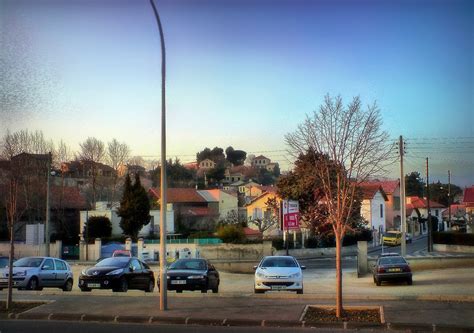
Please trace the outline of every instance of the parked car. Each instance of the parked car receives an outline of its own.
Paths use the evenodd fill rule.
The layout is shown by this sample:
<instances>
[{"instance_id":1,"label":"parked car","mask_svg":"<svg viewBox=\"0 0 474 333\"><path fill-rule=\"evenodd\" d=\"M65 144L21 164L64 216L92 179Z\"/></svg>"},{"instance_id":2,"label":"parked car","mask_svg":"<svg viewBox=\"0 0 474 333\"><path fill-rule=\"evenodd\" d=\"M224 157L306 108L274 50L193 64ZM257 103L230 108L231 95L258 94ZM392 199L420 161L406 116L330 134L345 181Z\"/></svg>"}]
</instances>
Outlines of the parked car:
<instances>
[{"instance_id":1,"label":"parked car","mask_svg":"<svg viewBox=\"0 0 474 333\"><path fill-rule=\"evenodd\" d=\"M303 276L302 271L307 267L301 266L295 258L291 256L266 256L261 261L258 266L254 266L255 272L255 280L254 289L255 293L264 293L266 291L279 290L295 291L299 294L303 294Z\"/></svg>"},{"instance_id":2,"label":"parked car","mask_svg":"<svg viewBox=\"0 0 474 333\"><path fill-rule=\"evenodd\" d=\"M402 236L401 232L397 231L389 231L384 234L383 235L382 239L383 243L383 245L394 246L400 245L401 243Z\"/></svg>"},{"instance_id":3,"label":"parked car","mask_svg":"<svg viewBox=\"0 0 474 333\"><path fill-rule=\"evenodd\" d=\"M115 250L112 255L112 257L132 257L131 252L128 250Z\"/></svg>"},{"instance_id":4,"label":"parked car","mask_svg":"<svg viewBox=\"0 0 474 333\"><path fill-rule=\"evenodd\" d=\"M412 278L412 273L409 265L407 261L401 256L397 254L390 253L382 255L378 258L376 263L374 267L373 276L374 283L379 287L383 281L404 280L410 285L413 283Z\"/></svg>"},{"instance_id":5,"label":"parked car","mask_svg":"<svg viewBox=\"0 0 474 333\"><path fill-rule=\"evenodd\" d=\"M13 288L32 290L41 290L45 287L54 287L59 288L65 291L71 291L73 286L73 274L69 264L65 261L60 259L49 257L25 257L18 260L13 263ZM3 268L0 272L0 289L7 288L8 286L8 268Z\"/></svg>"},{"instance_id":6,"label":"parked car","mask_svg":"<svg viewBox=\"0 0 474 333\"><path fill-rule=\"evenodd\" d=\"M7 256L0 256L0 268L4 268L8 266L9 261L9 257Z\"/></svg>"},{"instance_id":7,"label":"parked car","mask_svg":"<svg viewBox=\"0 0 474 333\"><path fill-rule=\"evenodd\" d=\"M213 265L208 261L204 259L179 259L170 265L167 271L167 290L174 290L178 293L180 293L184 290L188 290L192 291L199 290L203 293L207 293L208 290L212 290L213 293L218 293L220 281L219 273ZM160 282L158 279L158 288L160 288Z\"/></svg>"},{"instance_id":8,"label":"parked car","mask_svg":"<svg viewBox=\"0 0 474 333\"><path fill-rule=\"evenodd\" d=\"M80 274L78 287L83 291L90 291L93 289L111 289L115 292L125 292L129 289L136 289L143 290L147 292L153 292L155 283L154 273L148 265L135 257L110 257L102 260L92 267L84 269Z\"/></svg>"}]
</instances>

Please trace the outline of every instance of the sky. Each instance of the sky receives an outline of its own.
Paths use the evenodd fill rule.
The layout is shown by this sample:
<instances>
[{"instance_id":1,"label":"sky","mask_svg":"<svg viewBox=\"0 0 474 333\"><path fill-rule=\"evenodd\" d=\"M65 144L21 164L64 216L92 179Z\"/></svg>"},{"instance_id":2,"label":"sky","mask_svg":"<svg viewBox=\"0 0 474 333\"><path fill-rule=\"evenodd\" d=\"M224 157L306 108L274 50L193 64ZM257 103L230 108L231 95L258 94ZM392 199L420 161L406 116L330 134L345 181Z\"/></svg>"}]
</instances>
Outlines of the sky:
<instances>
[{"instance_id":1,"label":"sky","mask_svg":"<svg viewBox=\"0 0 474 333\"><path fill-rule=\"evenodd\" d=\"M464 186L474 184L474 53L474 2L466 0L439 1L421 0L376 1L232 0L155 0L164 28L167 64L167 155L188 163L205 147L232 147L257 155L262 154L279 163L284 171L292 168L284 137L322 104L325 95L341 96L346 103L358 95L366 106L377 101L386 130L394 142L402 134L406 144L405 171L425 172L425 157L430 158L430 180L447 182L447 172L451 170L453 182ZM160 152L161 56L159 35L149 0L0 0L0 137L10 130L40 130L55 142L62 139L75 151L87 137L95 137L105 142L116 139L129 145L133 154L159 160ZM399 177L399 170L395 167L388 176Z\"/></svg>"}]
</instances>

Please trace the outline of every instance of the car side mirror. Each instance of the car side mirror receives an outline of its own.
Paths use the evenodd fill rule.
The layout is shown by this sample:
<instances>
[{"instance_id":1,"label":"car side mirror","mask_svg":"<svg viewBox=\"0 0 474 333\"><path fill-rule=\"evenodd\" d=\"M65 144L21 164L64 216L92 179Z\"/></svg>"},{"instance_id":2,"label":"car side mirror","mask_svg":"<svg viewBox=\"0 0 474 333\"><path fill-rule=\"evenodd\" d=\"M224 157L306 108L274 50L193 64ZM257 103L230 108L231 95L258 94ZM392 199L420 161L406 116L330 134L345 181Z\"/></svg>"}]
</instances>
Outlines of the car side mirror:
<instances>
[{"instance_id":1,"label":"car side mirror","mask_svg":"<svg viewBox=\"0 0 474 333\"><path fill-rule=\"evenodd\" d=\"M306 268L307 267L303 265L299 267L302 269L300 270L305 270Z\"/></svg>"},{"instance_id":2,"label":"car side mirror","mask_svg":"<svg viewBox=\"0 0 474 333\"><path fill-rule=\"evenodd\" d=\"M258 266L253 266L253 269L256 270Z\"/></svg>"}]
</instances>

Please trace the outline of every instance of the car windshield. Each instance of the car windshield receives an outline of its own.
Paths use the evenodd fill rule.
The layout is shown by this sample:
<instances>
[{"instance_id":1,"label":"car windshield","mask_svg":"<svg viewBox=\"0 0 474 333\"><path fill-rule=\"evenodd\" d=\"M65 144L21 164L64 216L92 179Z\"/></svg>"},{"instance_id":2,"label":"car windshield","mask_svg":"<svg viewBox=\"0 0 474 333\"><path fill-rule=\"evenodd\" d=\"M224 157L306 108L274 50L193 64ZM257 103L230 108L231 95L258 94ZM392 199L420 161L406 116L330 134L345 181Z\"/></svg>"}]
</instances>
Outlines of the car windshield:
<instances>
[{"instance_id":1,"label":"car windshield","mask_svg":"<svg viewBox=\"0 0 474 333\"><path fill-rule=\"evenodd\" d=\"M185 270L203 270L207 269L206 261L202 260L179 260L170 265L169 269L172 270L184 269Z\"/></svg>"},{"instance_id":2,"label":"car windshield","mask_svg":"<svg viewBox=\"0 0 474 333\"><path fill-rule=\"evenodd\" d=\"M6 267L8 265L9 259L10 258L0 258L0 268Z\"/></svg>"},{"instance_id":3,"label":"car windshield","mask_svg":"<svg viewBox=\"0 0 474 333\"><path fill-rule=\"evenodd\" d=\"M125 257L114 257L112 258L107 258L102 260L95 265L97 267L102 267L109 266L118 267L122 268L127 266L130 259L131 258Z\"/></svg>"},{"instance_id":4,"label":"car windshield","mask_svg":"<svg viewBox=\"0 0 474 333\"><path fill-rule=\"evenodd\" d=\"M297 263L296 262L293 258L281 258L269 257L271 258L267 258L262 262L261 267L298 267Z\"/></svg>"},{"instance_id":5,"label":"car windshield","mask_svg":"<svg viewBox=\"0 0 474 333\"><path fill-rule=\"evenodd\" d=\"M385 265L402 264L406 264L406 263L405 259L401 257L397 257L393 256L394 257L385 257L380 259L379 261L379 265Z\"/></svg>"},{"instance_id":6,"label":"car windshield","mask_svg":"<svg viewBox=\"0 0 474 333\"><path fill-rule=\"evenodd\" d=\"M30 257L28 258L23 258L13 263L13 267L39 267L41 264L43 260L43 258L38 258Z\"/></svg>"},{"instance_id":7,"label":"car windshield","mask_svg":"<svg viewBox=\"0 0 474 333\"><path fill-rule=\"evenodd\" d=\"M395 237L399 234L398 233L394 232L387 232L385 235L385 236L390 237Z\"/></svg>"}]
</instances>

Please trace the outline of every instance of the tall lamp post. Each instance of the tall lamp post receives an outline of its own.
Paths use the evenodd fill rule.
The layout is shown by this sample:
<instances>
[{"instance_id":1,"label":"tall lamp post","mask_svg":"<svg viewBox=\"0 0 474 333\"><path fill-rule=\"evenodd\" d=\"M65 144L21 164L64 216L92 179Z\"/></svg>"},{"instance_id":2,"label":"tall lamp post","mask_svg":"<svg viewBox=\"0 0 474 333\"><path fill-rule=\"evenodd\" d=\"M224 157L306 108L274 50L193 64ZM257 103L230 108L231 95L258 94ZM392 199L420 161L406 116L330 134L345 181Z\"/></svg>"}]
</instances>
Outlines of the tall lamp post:
<instances>
[{"instance_id":1,"label":"tall lamp post","mask_svg":"<svg viewBox=\"0 0 474 333\"><path fill-rule=\"evenodd\" d=\"M48 153L47 170L47 179L46 200L46 206L45 227L45 256L49 257L50 255L50 179L51 169L52 157L51 152Z\"/></svg>"},{"instance_id":2,"label":"tall lamp post","mask_svg":"<svg viewBox=\"0 0 474 333\"><path fill-rule=\"evenodd\" d=\"M160 268L160 310L162 311L167 310L167 288L166 265L166 211L167 205L166 190L167 186L166 181L166 107L165 92L166 64L166 55L163 29L161 22L154 0L150 0L150 4L151 4L158 27L160 35L162 61L161 66L162 81L161 88L161 147L161 173L160 196L161 200L160 211L160 250L159 254Z\"/></svg>"}]
</instances>

